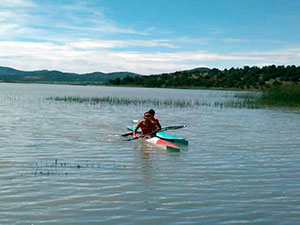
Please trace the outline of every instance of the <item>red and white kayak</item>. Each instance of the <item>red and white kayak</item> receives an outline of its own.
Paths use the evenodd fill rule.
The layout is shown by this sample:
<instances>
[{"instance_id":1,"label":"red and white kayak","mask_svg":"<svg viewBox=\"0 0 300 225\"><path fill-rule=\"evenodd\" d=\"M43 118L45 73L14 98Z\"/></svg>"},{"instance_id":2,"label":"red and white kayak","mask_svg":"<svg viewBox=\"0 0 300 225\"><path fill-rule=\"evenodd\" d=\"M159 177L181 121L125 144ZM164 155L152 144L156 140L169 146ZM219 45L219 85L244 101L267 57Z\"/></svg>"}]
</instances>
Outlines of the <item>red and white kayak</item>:
<instances>
[{"instance_id":1,"label":"red and white kayak","mask_svg":"<svg viewBox=\"0 0 300 225\"><path fill-rule=\"evenodd\" d=\"M146 142L150 143L169 151L174 151L179 152L180 150L180 148L176 145L169 142L161 139L157 137L153 137L151 138L145 139Z\"/></svg>"},{"instance_id":2,"label":"red and white kayak","mask_svg":"<svg viewBox=\"0 0 300 225\"><path fill-rule=\"evenodd\" d=\"M176 145L167 141L161 139L157 137L153 137L149 138L141 138L144 140L149 143L154 145L158 147L169 151L178 152L180 151L180 148Z\"/></svg>"}]
</instances>

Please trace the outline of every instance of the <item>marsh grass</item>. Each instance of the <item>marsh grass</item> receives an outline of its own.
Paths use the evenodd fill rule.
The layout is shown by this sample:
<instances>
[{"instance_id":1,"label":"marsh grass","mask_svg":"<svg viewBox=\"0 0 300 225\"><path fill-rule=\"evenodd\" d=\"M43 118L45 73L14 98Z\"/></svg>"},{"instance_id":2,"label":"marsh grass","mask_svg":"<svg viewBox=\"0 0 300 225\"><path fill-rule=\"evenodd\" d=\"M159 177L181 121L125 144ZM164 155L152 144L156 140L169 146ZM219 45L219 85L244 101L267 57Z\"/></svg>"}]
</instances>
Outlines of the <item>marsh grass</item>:
<instances>
[{"instance_id":1,"label":"marsh grass","mask_svg":"<svg viewBox=\"0 0 300 225\"><path fill-rule=\"evenodd\" d=\"M296 107L300 107L300 85L286 85L282 86L277 86L262 92L238 92L232 95L224 97L230 97L229 99L223 98L206 98L186 100L174 99L162 99L148 98L144 99L125 97L116 97L112 96L96 97L69 96L59 97L50 97L46 99L48 100L72 103L80 103L92 105L100 104L113 105L139 106L148 107L157 107L180 108L210 107L227 108L238 108L240 109L245 108L252 109L269 107L276 106Z\"/></svg>"},{"instance_id":2,"label":"marsh grass","mask_svg":"<svg viewBox=\"0 0 300 225\"><path fill-rule=\"evenodd\" d=\"M264 91L261 96L258 100L259 105L276 106L299 107L300 107L300 85L294 84L292 85L288 85L276 86L270 89Z\"/></svg>"},{"instance_id":3,"label":"marsh grass","mask_svg":"<svg viewBox=\"0 0 300 225\"><path fill-rule=\"evenodd\" d=\"M203 99L191 100L166 99L165 100L149 98L147 99L142 99L123 97L113 97L109 96L101 97L92 97L70 96L66 96L64 97L52 97L48 98L48 100L65 102L70 103L81 103L93 105L99 104L118 105L125 105L155 107L183 108L191 108L207 106L208 107L231 108L258 108L256 101L252 100L255 98L240 98L229 100L220 101Z\"/></svg>"}]
</instances>

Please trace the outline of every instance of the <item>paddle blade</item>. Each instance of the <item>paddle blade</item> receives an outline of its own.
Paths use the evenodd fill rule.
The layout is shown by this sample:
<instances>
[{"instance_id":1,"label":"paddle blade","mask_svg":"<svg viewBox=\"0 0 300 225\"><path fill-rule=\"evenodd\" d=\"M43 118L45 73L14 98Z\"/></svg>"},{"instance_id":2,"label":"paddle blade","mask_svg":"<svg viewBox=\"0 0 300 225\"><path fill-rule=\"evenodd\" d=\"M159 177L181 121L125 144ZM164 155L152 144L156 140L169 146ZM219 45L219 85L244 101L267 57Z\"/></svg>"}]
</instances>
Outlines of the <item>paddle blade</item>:
<instances>
[{"instance_id":1,"label":"paddle blade","mask_svg":"<svg viewBox=\"0 0 300 225\"><path fill-rule=\"evenodd\" d=\"M179 129L180 129L188 126L184 125L180 125L178 126L171 126L165 127L161 129L162 131L169 130L174 129L172 130Z\"/></svg>"},{"instance_id":2,"label":"paddle blade","mask_svg":"<svg viewBox=\"0 0 300 225\"><path fill-rule=\"evenodd\" d=\"M123 137L129 136L133 134L133 132L127 132L129 133L125 133L120 136L124 136Z\"/></svg>"}]
</instances>

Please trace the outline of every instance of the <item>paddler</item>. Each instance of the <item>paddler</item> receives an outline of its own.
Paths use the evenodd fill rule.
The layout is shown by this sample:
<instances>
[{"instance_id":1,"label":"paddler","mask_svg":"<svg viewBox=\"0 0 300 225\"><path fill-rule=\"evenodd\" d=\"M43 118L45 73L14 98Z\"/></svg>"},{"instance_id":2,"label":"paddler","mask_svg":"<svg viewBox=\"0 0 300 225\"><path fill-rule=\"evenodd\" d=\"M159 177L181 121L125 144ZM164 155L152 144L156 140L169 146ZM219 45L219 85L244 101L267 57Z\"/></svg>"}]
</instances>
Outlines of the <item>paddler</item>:
<instances>
[{"instance_id":1,"label":"paddler","mask_svg":"<svg viewBox=\"0 0 300 225\"><path fill-rule=\"evenodd\" d=\"M161 126L158 119L155 117L154 118L155 114L155 111L152 109L151 109L147 112L150 113L151 117L151 119L157 126L159 130L161 130Z\"/></svg>"},{"instance_id":2,"label":"paddler","mask_svg":"<svg viewBox=\"0 0 300 225\"><path fill-rule=\"evenodd\" d=\"M147 113L144 113L144 120L142 120L138 123L133 132L133 137L136 137L136 133L139 128L141 129L141 134L148 138L152 136L158 131L158 127L151 119L151 114L149 112L145 112Z\"/></svg>"}]
</instances>

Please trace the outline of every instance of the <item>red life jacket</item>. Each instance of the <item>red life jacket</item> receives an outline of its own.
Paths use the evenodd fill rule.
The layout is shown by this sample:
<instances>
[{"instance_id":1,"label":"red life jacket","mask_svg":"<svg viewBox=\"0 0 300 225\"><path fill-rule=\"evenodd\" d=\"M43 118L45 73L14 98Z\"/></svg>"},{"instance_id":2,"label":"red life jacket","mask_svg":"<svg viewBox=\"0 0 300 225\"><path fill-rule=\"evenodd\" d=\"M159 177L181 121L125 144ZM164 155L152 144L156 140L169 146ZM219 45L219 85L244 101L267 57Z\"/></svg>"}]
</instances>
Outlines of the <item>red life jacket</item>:
<instances>
[{"instance_id":1,"label":"red life jacket","mask_svg":"<svg viewBox=\"0 0 300 225\"><path fill-rule=\"evenodd\" d=\"M159 120L157 118L153 117L152 121L156 124L160 123L159 122Z\"/></svg>"},{"instance_id":2,"label":"red life jacket","mask_svg":"<svg viewBox=\"0 0 300 225\"><path fill-rule=\"evenodd\" d=\"M143 134L147 134L151 133L155 130L156 126L156 125L155 123L151 121L148 126L145 124L145 120L142 120L140 123L140 127Z\"/></svg>"}]
</instances>

